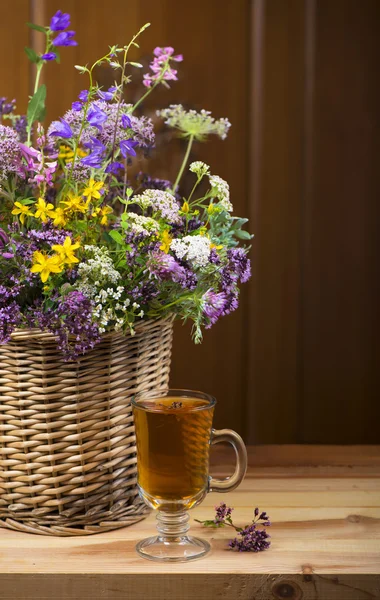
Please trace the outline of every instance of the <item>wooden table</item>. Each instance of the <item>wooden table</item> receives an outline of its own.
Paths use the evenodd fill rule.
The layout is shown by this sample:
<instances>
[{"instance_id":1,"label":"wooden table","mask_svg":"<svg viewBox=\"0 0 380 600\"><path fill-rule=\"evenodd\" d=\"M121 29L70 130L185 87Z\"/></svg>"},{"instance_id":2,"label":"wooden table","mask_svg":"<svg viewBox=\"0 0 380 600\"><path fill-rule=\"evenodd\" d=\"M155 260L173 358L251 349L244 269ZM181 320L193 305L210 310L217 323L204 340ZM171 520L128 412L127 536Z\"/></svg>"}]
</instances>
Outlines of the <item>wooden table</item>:
<instances>
[{"instance_id":1,"label":"wooden table","mask_svg":"<svg viewBox=\"0 0 380 600\"><path fill-rule=\"evenodd\" d=\"M57 538L26 534L0 529L0 600L184 600L191 599L268 600L272 598L315 599L327 600L345 598L353 600L380 598L380 535L380 446L333 447L319 446L262 446L249 448L249 470L245 480L238 490L227 495L210 494L201 506L192 511L192 517L200 519L212 518L214 505L222 500L235 507L234 519L241 524L250 522L254 506L267 511L273 523L270 529L272 544L271 549L258 554L230 552L226 548L231 531L226 529L210 530L192 522L192 532L211 541L213 551L205 559L186 564L164 565L150 562L138 557L134 550L135 542L154 532L154 515L132 527L88 537ZM214 449L212 461L214 474L222 475L232 471L233 458L225 448Z\"/></svg>"}]
</instances>

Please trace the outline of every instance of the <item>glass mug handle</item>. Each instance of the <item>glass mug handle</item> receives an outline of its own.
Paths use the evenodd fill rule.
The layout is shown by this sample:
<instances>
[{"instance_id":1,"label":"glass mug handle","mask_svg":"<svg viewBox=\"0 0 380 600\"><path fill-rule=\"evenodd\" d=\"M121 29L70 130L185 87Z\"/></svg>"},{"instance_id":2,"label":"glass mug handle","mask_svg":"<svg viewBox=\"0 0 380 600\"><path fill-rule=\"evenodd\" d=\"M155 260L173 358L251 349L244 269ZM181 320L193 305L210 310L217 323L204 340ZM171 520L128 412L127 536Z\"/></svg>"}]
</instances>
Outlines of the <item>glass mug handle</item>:
<instances>
[{"instance_id":1,"label":"glass mug handle","mask_svg":"<svg viewBox=\"0 0 380 600\"><path fill-rule=\"evenodd\" d=\"M246 473L247 467L247 450L241 436L234 431L229 429L216 430L212 428L211 437L211 444L213 445L222 442L228 442L233 446L237 461L235 471L233 475L223 480L216 479L212 477L209 478L209 492L228 492L234 490L242 481Z\"/></svg>"}]
</instances>

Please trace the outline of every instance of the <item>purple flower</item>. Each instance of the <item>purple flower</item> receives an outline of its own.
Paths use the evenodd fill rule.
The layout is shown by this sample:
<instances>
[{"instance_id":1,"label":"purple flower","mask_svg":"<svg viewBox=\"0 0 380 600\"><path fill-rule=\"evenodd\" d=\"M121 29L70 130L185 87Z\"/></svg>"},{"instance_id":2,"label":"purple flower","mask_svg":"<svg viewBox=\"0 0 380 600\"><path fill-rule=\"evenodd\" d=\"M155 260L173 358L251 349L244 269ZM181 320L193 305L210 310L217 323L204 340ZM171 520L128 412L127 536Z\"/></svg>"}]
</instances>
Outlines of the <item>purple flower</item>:
<instances>
[{"instance_id":1,"label":"purple flower","mask_svg":"<svg viewBox=\"0 0 380 600\"><path fill-rule=\"evenodd\" d=\"M83 90L79 93L78 98L83 102L87 102L88 98L89 91L87 90Z\"/></svg>"},{"instance_id":2,"label":"purple flower","mask_svg":"<svg viewBox=\"0 0 380 600\"><path fill-rule=\"evenodd\" d=\"M132 128L132 125L130 117L126 114L122 114L121 120L122 126L122 127L127 128Z\"/></svg>"},{"instance_id":3,"label":"purple flower","mask_svg":"<svg viewBox=\"0 0 380 600\"><path fill-rule=\"evenodd\" d=\"M241 552L259 552L267 549L271 546L268 540L270 537L266 530L257 529L256 525L254 523L237 533L241 537L230 540L229 545L231 549L235 549Z\"/></svg>"},{"instance_id":4,"label":"purple flower","mask_svg":"<svg viewBox=\"0 0 380 600\"><path fill-rule=\"evenodd\" d=\"M57 57L56 53L52 52L49 52L42 55L41 54L41 59L45 60L46 61L51 61L56 59Z\"/></svg>"},{"instance_id":5,"label":"purple flower","mask_svg":"<svg viewBox=\"0 0 380 600\"><path fill-rule=\"evenodd\" d=\"M27 119L25 115L22 115L17 118L16 119L14 123L14 127L18 134L19 138L21 142L25 142L27 139Z\"/></svg>"},{"instance_id":6,"label":"purple flower","mask_svg":"<svg viewBox=\"0 0 380 600\"><path fill-rule=\"evenodd\" d=\"M72 103L72 109L75 111L79 111L81 110L83 106L82 102L78 101L76 101Z\"/></svg>"},{"instance_id":7,"label":"purple flower","mask_svg":"<svg viewBox=\"0 0 380 600\"><path fill-rule=\"evenodd\" d=\"M86 147L90 148L91 152L89 155L81 159L81 163L86 166L94 168L98 168L102 165L104 154L106 150L105 146L97 139L92 136L90 142L85 144Z\"/></svg>"},{"instance_id":8,"label":"purple flower","mask_svg":"<svg viewBox=\"0 0 380 600\"><path fill-rule=\"evenodd\" d=\"M75 34L75 31L62 31L62 32L58 34L56 38L52 40L52 44L55 46L76 46L79 44L74 40L72 39Z\"/></svg>"},{"instance_id":9,"label":"purple flower","mask_svg":"<svg viewBox=\"0 0 380 600\"><path fill-rule=\"evenodd\" d=\"M7 259L11 259L15 257L14 253L9 252L6 252L2 253L2 256Z\"/></svg>"},{"instance_id":10,"label":"purple flower","mask_svg":"<svg viewBox=\"0 0 380 600\"><path fill-rule=\"evenodd\" d=\"M227 251L227 256L229 260L229 270L236 275L236 277L240 279L241 283L244 283L248 281L251 275L251 270L250 261L247 257L245 250L242 248L232 248Z\"/></svg>"},{"instance_id":11,"label":"purple flower","mask_svg":"<svg viewBox=\"0 0 380 600\"><path fill-rule=\"evenodd\" d=\"M157 250L152 253L150 258L147 263L147 268L151 275L157 279L163 281L172 281L179 284L182 288L192 290L197 286L197 277L191 270L184 265L179 263L174 257L161 251Z\"/></svg>"},{"instance_id":12,"label":"purple flower","mask_svg":"<svg viewBox=\"0 0 380 600\"><path fill-rule=\"evenodd\" d=\"M204 294L202 298L203 306L203 312L206 316L209 322L205 325L206 329L210 328L219 318L225 314L225 310L227 305L227 297L224 292L216 293L211 289Z\"/></svg>"},{"instance_id":13,"label":"purple flower","mask_svg":"<svg viewBox=\"0 0 380 600\"><path fill-rule=\"evenodd\" d=\"M180 55L173 56L175 50L171 47L156 47L153 52L154 58L150 64L150 68L153 74L147 73L143 75L143 84L147 87L151 87L156 80L161 79L166 81L171 80L177 80L177 70L172 68L169 61L181 62L184 56Z\"/></svg>"},{"instance_id":14,"label":"purple flower","mask_svg":"<svg viewBox=\"0 0 380 600\"><path fill-rule=\"evenodd\" d=\"M11 338L11 334L17 326L21 321L21 315L18 303L14 301L4 307L0 307L0 344L7 343Z\"/></svg>"},{"instance_id":15,"label":"purple flower","mask_svg":"<svg viewBox=\"0 0 380 600\"><path fill-rule=\"evenodd\" d=\"M228 517L230 517L232 512L233 508L229 507L224 503L220 503L220 505L215 507L216 513L214 521L215 524L225 523L224 522Z\"/></svg>"},{"instance_id":16,"label":"purple flower","mask_svg":"<svg viewBox=\"0 0 380 600\"><path fill-rule=\"evenodd\" d=\"M124 164L116 161L111 163L106 167L105 172L107 173L111 173L117 175L119 171L119 170L124 169Z\"/></svg>"},{"instance_id":17,"label":"purple flower","mask_svg":"<svg viewBox=\"0 0 380 600\"><path fill-rule=\"evenodd\" d=\"M93 103L90 107L87 116L87 120L89 124L96 127L101 131L102 127L102 124L107 120L107 116L106 113L99 108Z\"/></svg>"},{"instance_id":18,"label":"purple flower","mask_svg":"<svg viewBox=\"0 0 380 600\"><path fill-rule=\"evenodd\" d=\"M69 124L62 118L60 118L60 121L53 121L51 125L52 131L50 129L49 134L51 136L55 136L63 138L70 138L74 135L73 134L72 130Z\"/></svg>"},{"instance_id":19,"label":"purple flower","mask_svg":"<svg viewBox=\"0 0 380 600\"><path fill-rule=\"evenodd\" d=\"M68 27L70 26L70 15L66 13L62 13L62 11L58 10L55 15L51 18L50 27L51 31L62 31Z\"/></svg>"},{"instance_id":20,"label":"purple flower","mask_svg":"<svg viewBox=\"0 0 380 600\"><path fill-rule=\"evenodd\" d=\"M97 94L100 99L105 101L109 101L113 100L115 92L116 92L117 88L115 86L108 88L108 91L106 91L98 90Z\"/></svg>"},{"instance_id":21,"label":"purple flower","mask_svg":"<svg viewBox=\"0 0 380 600\"><path fill-rule=\"evenodd\" d=\"M11 173L20 173L21 169L21 158L19 138L17 132L11 127L0 125L0 182L8 177Z\"/></svg>"},{"instance_id":22,"label":"purple flower","mask_svg":"<svg viewBox=\"0 0 380 600\"><path fill-rule=\"evenodd\" d=\"M15 108L15 100L10 101L12 102L7 102L7 98L1 96L0 101L0 116L9 114L13 112Z\"/></svg>"},{"instance_id":23,"label":"purple flower","mask_svg":"<svg viewBox=\"0 0 380 600\"><path fill-rule=\"evenodd\" d=\"M135 156L136 156L136 152L134 149L137 145L138 147L138 143L137 141L127 140L122 140L120 143L120 149L121 153L124 158L127 158L128 155Z\"/></svg>"},{"instance_id":24,"label":"purple flower","mask_svg":"<svg viewBox=\"0 0 380 600\"><path fill-rule=\"evenodd\" d=\"M9 242L9 238L8 236L3 229L0 228L0 248L4 248Z\"/></svg>"}]
</instances>

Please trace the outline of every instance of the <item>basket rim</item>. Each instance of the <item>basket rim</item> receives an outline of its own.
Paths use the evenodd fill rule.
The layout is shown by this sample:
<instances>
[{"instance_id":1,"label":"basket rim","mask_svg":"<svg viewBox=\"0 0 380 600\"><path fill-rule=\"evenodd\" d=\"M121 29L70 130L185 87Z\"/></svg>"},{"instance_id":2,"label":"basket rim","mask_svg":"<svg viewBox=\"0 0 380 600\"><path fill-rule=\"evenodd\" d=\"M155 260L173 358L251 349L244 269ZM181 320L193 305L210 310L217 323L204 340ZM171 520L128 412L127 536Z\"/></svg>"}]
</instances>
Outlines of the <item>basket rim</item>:
<instances>
[{"instance_id":1,"label":"basket rim","mask_svg":"<svg viewBox=\"0 0 380 600\"><path fill-rule=\"evenodd\" d=\"M58 337L50 332L37 328L16 328L10 335L12 341L17 341L23 339L36 339L50 341L57 341ZM176 314L171 313L164 317L154 318L140 321L134 328L138 334L145 329L159 323L169 323L174 321ZM101 339L106 340L116 336L124 338L131 336L130 332L124 333L120 331L113 331L102 334Z\"/></svg>"}]
</instances>

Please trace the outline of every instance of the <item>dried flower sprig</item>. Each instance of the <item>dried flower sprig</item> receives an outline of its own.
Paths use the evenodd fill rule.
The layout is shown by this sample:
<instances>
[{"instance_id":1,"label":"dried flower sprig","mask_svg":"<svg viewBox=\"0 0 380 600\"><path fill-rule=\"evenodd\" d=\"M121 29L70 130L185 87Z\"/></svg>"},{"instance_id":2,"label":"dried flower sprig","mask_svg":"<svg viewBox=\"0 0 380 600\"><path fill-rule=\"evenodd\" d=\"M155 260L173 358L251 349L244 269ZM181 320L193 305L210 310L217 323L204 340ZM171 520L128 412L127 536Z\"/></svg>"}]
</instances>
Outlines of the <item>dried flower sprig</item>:
<instances>
[{"instance_id":1,"label":"dried flower sprig","mask_svg":"<svg viewBox=\"0 0 380 600\"><path fill-rule=\"evenodd\" d=\"M260 512L258 507L254 509L254 518L251 524L245 526L244 528L238 527L233 523L231 515L233 510L233 507L228 507L224 502L219 505L215 507L216 512L214 520L207 520L203 521L195 519L198 523L204 524L204 526L216 528L227 526L233 527L240 537L237 537L229 541L229 548L242 552L259 552L268 549L270 546L269 535L265 529L257 529L258 525L266 527L272 525L266 512Z\"/></svg>"}]
</instances>

